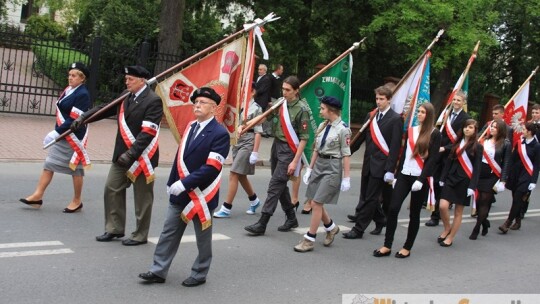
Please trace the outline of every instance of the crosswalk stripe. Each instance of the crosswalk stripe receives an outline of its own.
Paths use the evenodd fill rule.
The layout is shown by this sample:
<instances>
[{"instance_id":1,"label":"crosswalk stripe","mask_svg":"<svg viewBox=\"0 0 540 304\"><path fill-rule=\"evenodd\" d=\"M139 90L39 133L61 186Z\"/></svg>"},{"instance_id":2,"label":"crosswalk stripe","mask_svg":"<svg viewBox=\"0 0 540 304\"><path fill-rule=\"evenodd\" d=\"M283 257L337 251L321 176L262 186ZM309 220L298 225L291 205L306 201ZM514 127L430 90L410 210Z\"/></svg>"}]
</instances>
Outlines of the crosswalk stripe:
<instances>
[{"instance_id":1,"label":"crosswalk stripe","mask_svg":"<svg viewBox=\"0 0 540 304\"><path fill-rule=\"evenodd\" d=\"M182 238L181 243L197 242L196 241L196 236L194 235L184 235ZM228 240L231 238L227 236L222 234L216 233L212 235L212 240L215 241L224 240ZM149 239L148 237L148 242L155 244L157 244L159 239L159 237L150 237Z\"/></svg>"},{"instance_id":2,"label":"crosswalk stripe","mask_svg":"<svg viewBox=\"0 0 540 304\"><path fill-rule=\"evenodd\" d=\"M50 255L61 254L74 253L71 249L65 248L67 249L46 250L23 251L13 252L0 252L0 258L17 257L31 256Z\"/></svg>"},{"instance_id":3,"label":"crosswalk stripe","mask_svg":"<svg viewBox=\"0 0 540 304\"><path fill-rule=\"evenodd\" d=\"M29 247L34 247L55 246L59 246L63 245L63 243L59 241L44 241L40 242L32 242L12 243L8 243L0 244L0 249L12 248Z\"/></svg>"}]
</instances>

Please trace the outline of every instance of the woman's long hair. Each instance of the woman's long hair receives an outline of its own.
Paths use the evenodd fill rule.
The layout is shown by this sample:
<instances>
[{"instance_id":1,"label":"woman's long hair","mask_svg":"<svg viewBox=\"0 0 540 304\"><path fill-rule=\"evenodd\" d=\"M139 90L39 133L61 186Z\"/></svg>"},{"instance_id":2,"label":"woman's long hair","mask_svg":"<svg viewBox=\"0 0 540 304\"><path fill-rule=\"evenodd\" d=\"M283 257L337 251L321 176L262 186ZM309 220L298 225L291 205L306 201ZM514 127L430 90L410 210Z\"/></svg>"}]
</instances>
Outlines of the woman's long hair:
<instances>
[{"instance_id":1,"label":"woman's long hair","mask_svg":"<svg viewBox=\"0 0 540 304\"><path fill-rule=\"evenodd\" d=\"M490 134L487 139L489 139L493 138L495 142L495 145L496 149L500 149L502 147L507 136L507 128L506 124L503 120L499 119L497 119L492 121L490 125L487 126L489 129L494 122L496 125L497 131L497 135L494 137L494 136Z\"/></svg>"},{"instance_id":2,"label":"woman's long hair","mask_svg":"<svg viewBox=\"0 0 540 304\"><path fill-rule=\"evenodd\" d=\"M413 157L419 156L424 159L429 156L429 149L431 134L433 130L434 124L434 106L430 103L424 103L418 107L424 108L426 115L424 120L421 126L420 131L413 153Z\"/></svg>"},{"instance_id":3,"label":"woman's long hair","mask_svg":"<svg viewBox=\"0 0 540 304\"><path fill-rule=\"evenodd\" d=\"M452 147L449 157L452 157L457 158L457 154L456 152L460 145L461 141L464 137L464 133L463 131L467 126L472 125L473 125L475 129L473 133L465 144L464 148L459 152L462 153L467 150L472 146L471 154L474 156L476 153L476 146L478 127L476 120L472 119L467 119L464 123L460 133L458 136L456 141Z\"/></svg>"}]
</instances>

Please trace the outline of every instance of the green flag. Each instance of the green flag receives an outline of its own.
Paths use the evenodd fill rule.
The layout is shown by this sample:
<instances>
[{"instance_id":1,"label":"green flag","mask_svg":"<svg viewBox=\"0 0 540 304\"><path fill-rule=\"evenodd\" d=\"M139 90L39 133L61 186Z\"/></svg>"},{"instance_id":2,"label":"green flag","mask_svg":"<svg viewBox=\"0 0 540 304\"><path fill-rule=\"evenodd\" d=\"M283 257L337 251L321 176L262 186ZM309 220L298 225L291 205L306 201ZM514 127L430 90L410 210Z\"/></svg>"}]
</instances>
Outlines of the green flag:
<instances>
[{"instance_id":1,"label":"green flag","mask_svg":"<svg viewBox=\"0 0 540 304\"><path fill-rule=\"evenodd\" d=\"M323 120L319 115L320 103L320 99L325 96L332 96L337 98L342 101L342 120L349 125L350 121L350 92L351 74L353 63L351 53L338 62L324 73L301 89L300 94L303 100L308 104L311 111L312 117L310 129L310 137L306 147L304 153L309 163L311 158L315 136L318 126Z\"/></svg>"}]
</instances>

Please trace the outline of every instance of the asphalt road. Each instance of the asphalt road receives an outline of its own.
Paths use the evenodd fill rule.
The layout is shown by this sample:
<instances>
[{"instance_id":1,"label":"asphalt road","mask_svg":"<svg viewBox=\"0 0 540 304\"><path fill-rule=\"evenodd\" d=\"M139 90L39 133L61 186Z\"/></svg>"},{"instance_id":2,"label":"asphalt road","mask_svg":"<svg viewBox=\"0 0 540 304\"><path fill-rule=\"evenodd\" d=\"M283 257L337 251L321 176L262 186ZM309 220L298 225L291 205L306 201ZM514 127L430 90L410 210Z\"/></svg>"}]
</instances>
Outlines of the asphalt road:
<instances>
[{"instance_id":1,"label":"asphalt road","mask_svg":"<svg viewBox=\"0 0 540 304\"><path fill-rule=\"evenodd\" d=\"M362 240L346 240L338 237L330 248L322 247L323 233L319 233L315 251L302 254L294 252L292 248L300 241L309 224L309 216L298 214L300 227L297 231L284 233L276 230L284 222L284 214L279 208L271 219L266 234L260 237L249 237L242 227L257 222L257 216L244 214L248 204L247 196L239 189L232 218L214 220L213 262L205 285L194 288L181 287L181 283L188 275L197 251L189 236L193 235L192 225L186 232L186 242L182 243L165 284L144 284L137 277L138 273L147 271L151 262L155 243L134 247L125 247L118 241L99 243L94 238L104 232L103 188L109 165L96 165L86 174L83 197L84 205L82 212L71 214L60 213L72 195L71 177L57 174L44 197L44 206L39 210L28 208L17 200L33 191L42 167L42 163L20 163L0 162L0 267L3 277L0 281L0 303L264 303L342 303L342 294L384 294L424 293L447 294L538 293L540 261L537 256L539 251L540 212L537 193L533 194L529 213L520 231L511 231L506 235L499 234L496 227L502 223L510 207L510 193L506 191L497 197L498 201L492 209L492 228L487 236L474 241L468 240L474 220L467 216L452 247L442 248L435 241L442 228L429 228L422 225L428 218L428 212L422 211L422 224L410 259L397 259L393 257L376 258L370 253L382 245L384 236L365 235ZM155 189L155 199L150 236L157 238L161 230L167 203L165 184L170 168L158 168ZM342 193L338 206L329 206L328 211L344 232L352 226L345 217L354 210L359 193L359 187L354 187L348 192ZM252 179L257 193L264 199L270 172L267 168L260 168ZM402 210L393 250L397 251L405 240L408 211L405 203ZM131 192L128 196L128 234L134 226L133 204ZM353 170L352 185L360 185L359 170ZM228 171L226 167L222 188L226 190ZM306 193L303 184L300 193Z\"/></svg>"}]
</instances>

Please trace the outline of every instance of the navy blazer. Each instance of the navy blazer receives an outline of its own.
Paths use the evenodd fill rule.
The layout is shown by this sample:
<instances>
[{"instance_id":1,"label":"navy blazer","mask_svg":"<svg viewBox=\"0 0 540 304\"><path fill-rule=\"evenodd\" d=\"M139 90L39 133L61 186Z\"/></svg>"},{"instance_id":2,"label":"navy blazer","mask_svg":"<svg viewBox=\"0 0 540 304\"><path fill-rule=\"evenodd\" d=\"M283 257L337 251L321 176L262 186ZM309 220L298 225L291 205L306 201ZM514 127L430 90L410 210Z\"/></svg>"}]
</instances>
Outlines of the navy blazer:
<instances>
[{"instance_id":1,"label":"navy blazer","mask_svg":"<svg viewBox=\"0 0 540 304\"><path fill-rule=\"evenodd\" d=\"M55 130L60 134L64 133L65 131L69 130L71 124L74 120L70 115L73 107L85 112L89 109L91 104L89 92L84 84L82 84L76 88L74 92L68 96L62 99L57 105L59 109L61 114L65 119L64 123L59 126L55 125ZM78 139L82 139L86 131L86 126L82 126L74 133Z\"/></svg>"},{"instance_id":2,"label":"navy blazer","mask_svg":"<svg viewBox=\"0 0 540 304\"><path fill-rule=\"evenodd\" d=\"M221 171L215 167L207 164L208 157L210 152L214 152L222 156L224 161L227 156L230 146L230 137L228 132L214 117L187 148L184 152L183 160L190 173L187 177L181 180L186 190L177 196L171 194L169 199L171 204L178 204L183 209L191 200L187 192L196 188L204 189L210 185L217 177ZM179 151L177 151L172 167L167 185L170 186L175 182L181 179L178 171L177 161ZM207 204L210 211L218 207L219 199L219 190Z\"/></svg>"},{"instance_id":3,"label":"navy blazer","mask_svg":"<svg viewBox=\"0 0 540 304\"><path fill-rule=\"evenodd\" d=\"M518 152L518 147L514 148L512 155L512 170L510 171L508 180L505 187L513 191L528 192L528 184L537 182L540 168L540 144L535 139L528 144L526 144L526 152L530 159L533 164L533 176L529 175L522 162Z\"/></svg>"},{"instance_id":4,"label":"navy blazer","mask_svg":"<svg viewBox=\"0 0 540 304\"><path fill-rule=\"evenodd\" d=\"M473 170L471 179L469 180L469 184L468 188L471 189L476 190L480 174L483 152L483 147L480 143L476 142L472 145L465 151L473 166ZM447 159L445 162L442 174L440 180L444 182L449 175L456 176L463 179L470 179L466 173L463 169L459 161L455 155L450 155L451 158ZM472 150L475 145L476 147L476 151L473 157ZM456 145L460 145L457 142Z\"/></svg>"}]
</instances>

